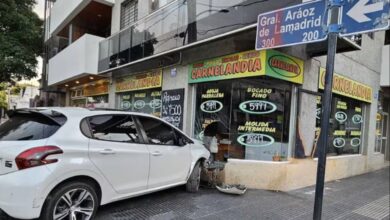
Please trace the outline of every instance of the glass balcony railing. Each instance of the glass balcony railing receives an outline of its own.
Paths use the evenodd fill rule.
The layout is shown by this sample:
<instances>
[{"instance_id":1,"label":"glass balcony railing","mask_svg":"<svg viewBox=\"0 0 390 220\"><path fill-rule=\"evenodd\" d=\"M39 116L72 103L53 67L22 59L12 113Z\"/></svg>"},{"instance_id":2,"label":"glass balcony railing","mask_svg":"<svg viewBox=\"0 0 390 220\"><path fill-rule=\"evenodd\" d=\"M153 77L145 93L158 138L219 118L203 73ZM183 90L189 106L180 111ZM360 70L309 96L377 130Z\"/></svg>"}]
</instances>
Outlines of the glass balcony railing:
<instances>
[{"instance_id":1,"label":"glass balcony railing","mask_svg":"<svg viewBox=\"0 0 390 220\"><path fill-rule=\"evenodd\" d=\"M257 22L257 16L261 13L284 7L301 3L303 0L285 0L281 1L269 0L177 0L172 3L160 9L100 43L99 52L99 72L120 66L144 58L155 55L213 37L254 24Z\"/></svg>"}]
</instances>

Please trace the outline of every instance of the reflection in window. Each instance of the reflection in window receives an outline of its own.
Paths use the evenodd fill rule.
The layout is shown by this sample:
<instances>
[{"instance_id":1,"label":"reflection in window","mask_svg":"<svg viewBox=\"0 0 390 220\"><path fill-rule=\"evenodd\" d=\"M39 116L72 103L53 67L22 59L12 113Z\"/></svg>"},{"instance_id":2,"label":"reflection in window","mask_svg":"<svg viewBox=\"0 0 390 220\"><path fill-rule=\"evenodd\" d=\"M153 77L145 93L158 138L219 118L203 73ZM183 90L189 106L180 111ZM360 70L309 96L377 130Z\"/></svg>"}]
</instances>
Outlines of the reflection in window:
<instances>
[{"instance_id":1,"label":"reflection in window","mask_svg":"<svg viewBox=\"0 0 390 220\"><path fill-rule=\"evenodd\" d=\"M98 116L90 118L89 121L92 131L93 137L99 140L113 141L118 142L139 143L139 137L134 123L131 116L123 115L108 115L104 116Z\"/></svg>"},{"instance_id":2,"label":"reflection in window","mask_svg":"<svg viewBox=\"0 0 390 220\"><path fill-rule=\"evenodd\" d=\"M149 144L166 145L175 145L176 143L176 139L174 131L171 127L164 123L158 120L150 118L144 117L139 117L139 119L146 133L148 140Z\"/></svg>"}]
</instances>

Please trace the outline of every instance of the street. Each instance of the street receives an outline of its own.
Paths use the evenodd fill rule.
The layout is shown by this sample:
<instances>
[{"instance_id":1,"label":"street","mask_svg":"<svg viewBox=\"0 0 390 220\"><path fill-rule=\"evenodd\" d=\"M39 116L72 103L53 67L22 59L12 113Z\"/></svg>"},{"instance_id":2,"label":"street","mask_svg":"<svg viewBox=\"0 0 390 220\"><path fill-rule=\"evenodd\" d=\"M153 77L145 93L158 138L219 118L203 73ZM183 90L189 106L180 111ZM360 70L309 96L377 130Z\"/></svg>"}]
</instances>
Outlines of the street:
<instances>
[{"instance_id":1,"label":"street","mask_svg":"<svg viewBox=\"0 0 390 220\"><path fill-rule=\"evenodd\" d=\"M100 208L96 220L121 220L148 219L152 220L185 219L229 219L233 220L242 219L292 219L297 220L312 219L312 214L314 195L314 186L285 193L260 190L250 190L243 196L232 196L223 194L213 189L202 189L198 194L188 194L180 187L145 196L111 204ZM349 219L384 220L389 219L389 168L350 178L332 182L326 184L323 213L323 219Z\"/></svg>"}]
</instances>

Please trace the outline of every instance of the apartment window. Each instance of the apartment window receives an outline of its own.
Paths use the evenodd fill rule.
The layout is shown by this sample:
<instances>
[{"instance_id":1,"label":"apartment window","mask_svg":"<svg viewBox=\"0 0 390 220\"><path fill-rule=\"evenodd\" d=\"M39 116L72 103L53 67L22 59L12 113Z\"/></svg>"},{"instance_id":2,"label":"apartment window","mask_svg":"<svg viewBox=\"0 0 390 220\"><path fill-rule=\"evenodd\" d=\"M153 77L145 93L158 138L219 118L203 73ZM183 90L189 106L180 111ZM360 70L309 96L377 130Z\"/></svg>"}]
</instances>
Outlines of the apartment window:
<instances>
[{"instance_id":1,"label":"apartment window","mask_svg":"<svg viewBox=\"0 0 390 220\"><path fill-rule=\"evenodd\" d=\"M121 29L123 29L127 27L132 23L136 21L137 21L138 15L138 1L136 0L126 0L122 3L121 8L121 22L120 20L121 25Z\"/></svg>"},{"instance_id":2,"label":"apartment window","mask_svg":"<svg viewBox=\"0 0 390 220\"><path fill-rule=\"evenodd\" d=\"M151 12L153 12L164 6L173 1L174 0L150 0L150 6Z\"/></svg>"}]
</instances>

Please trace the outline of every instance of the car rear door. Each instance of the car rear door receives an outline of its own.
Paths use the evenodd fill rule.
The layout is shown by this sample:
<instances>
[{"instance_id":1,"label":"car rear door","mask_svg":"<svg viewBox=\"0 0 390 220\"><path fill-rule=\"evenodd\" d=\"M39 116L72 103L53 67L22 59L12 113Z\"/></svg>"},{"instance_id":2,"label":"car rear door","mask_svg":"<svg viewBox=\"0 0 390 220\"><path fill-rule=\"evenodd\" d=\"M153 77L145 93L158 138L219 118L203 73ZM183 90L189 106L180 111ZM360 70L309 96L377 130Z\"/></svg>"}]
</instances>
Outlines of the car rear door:
<instances>
[{"instance_id":1,"label":"car rear door","mask_svg":"<svg viewBox=\"0 0 390 220\"><path fill-rule=\"evenodd\" d=\"M112 185L115 190L121 194L126 194L136 192L147 189L147 184L149 172L149 152L140 135L131 115L100 115L86 119L90 126L91 132L91 138L89 142L89 152L90 158L95 165Z\"/></svg>"},{"instance_id":2,"label":"car rear door","mask_svg":"<svg viewBox=\"0 0 390 220\"><path fill-rule=\"evenodd\" d=\"M150 172L148 184L149 189L166 186L179 183L186 181L190 168L191 161L190 146L186 144L179 146L177 135L178 132L169 125L162 121L161 120L149 117L143 117L139 116L138 119L147 143L147 146L150 152Z\"/></svg>"}]
</instances>

